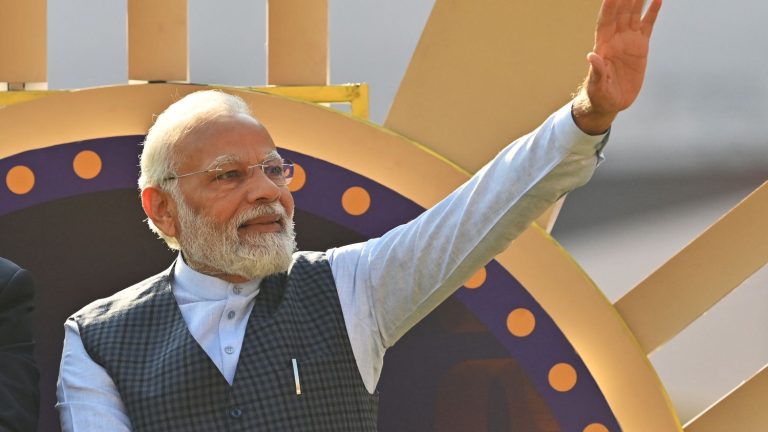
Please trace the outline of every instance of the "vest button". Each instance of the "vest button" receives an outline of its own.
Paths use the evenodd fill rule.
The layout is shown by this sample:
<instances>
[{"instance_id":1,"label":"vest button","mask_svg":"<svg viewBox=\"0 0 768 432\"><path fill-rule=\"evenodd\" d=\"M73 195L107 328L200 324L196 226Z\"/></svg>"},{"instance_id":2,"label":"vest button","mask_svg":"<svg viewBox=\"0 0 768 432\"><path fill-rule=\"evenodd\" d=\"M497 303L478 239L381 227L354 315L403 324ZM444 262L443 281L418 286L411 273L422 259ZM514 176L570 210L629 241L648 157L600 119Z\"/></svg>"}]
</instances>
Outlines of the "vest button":
<instances>
[{"instance_id":1,"label":"vest button","mask_svg":"<svg viewBox=\"0 0 768 432\"><path fill-rule=\"evenodd\" d=\"M242 410L238 409L239 408L235 408L230 411L230 416L234 418L238 418L242 416Z\"/></svg>"}]
</instances>

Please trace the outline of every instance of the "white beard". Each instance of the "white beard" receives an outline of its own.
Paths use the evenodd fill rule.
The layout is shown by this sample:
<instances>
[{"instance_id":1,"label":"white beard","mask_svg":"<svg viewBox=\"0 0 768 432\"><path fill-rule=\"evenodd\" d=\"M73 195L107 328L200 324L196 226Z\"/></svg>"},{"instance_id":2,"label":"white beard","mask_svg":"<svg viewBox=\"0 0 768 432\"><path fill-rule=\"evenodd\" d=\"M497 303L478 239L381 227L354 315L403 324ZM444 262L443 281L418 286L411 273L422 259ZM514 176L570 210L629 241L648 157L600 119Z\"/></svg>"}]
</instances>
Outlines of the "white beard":
<instances>
[{"instance_id":1,"label":"white beard","mask_svg":"<svg viewBox=\"0 0 768 432\"><path fill-rule=\"evenodd\" d=\"M284 208L278 202L254 207L222 226L189 208L184 201L177 199L178 216L182 235L177 239L188 265L198 271L212 276L225 275L236 275L249 280L287 271L292 261L292 255L296 247L293 217L287 215ZM238 227L248 220L270 214L279 214L283 222L283 231L252 234L241 239L238 233Z\"/></svg>"}]
</instances>

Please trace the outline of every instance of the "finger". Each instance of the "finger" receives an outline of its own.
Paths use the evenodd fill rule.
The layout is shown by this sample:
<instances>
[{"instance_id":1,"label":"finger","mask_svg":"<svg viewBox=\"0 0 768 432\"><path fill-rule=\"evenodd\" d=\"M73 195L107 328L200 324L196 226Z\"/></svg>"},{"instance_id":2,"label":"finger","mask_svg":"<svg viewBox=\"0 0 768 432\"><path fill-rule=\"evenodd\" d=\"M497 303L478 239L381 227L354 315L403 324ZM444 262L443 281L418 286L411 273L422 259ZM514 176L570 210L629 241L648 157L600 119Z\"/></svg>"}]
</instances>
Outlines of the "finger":
<instances>
[{"instance_id":1,"label":"finger","mask_svg":"<svg viewBox=\"0 0 768 432\"><path fill-rule=\"evenodd\" d=\"M609 26L615 24L618 7L618 3L622 0L604 0L601 7L598 17L598 24L597 22L598 29L602 27Z\"/></svg>"},{"instance_id":2,"label":"finger","mask_svg":"<svg viewBox=\"0 0 768 432\"><path fill-rule=\"evenodd\" d=\"M644 4L644 0L634 0L634 2L632 6L632 13L635 14L642 15L642 11Z\"/></svg>"},{"instance_id":3,"label":"finger","mask_svg":"<svg viewBox=\"0 0 768 432\"><path fill-rule=\"evenodd\" d=\"M616 22L617 23L616 27L618 32L626 31L630 26L631 20L632 15L628 12L623 12L618 15Z\"/></svg>"},{"instance_id":4,"label":"finger","mask_svg":"<svg viewBox=\"0 0 768 432\"><path fill-rule=\"evenodd\" d=\"M630 27L631 23L633 6L636 1L630 0L619 0L617 5L615 14L616 16L617 31L624 31Z\"/></svg>"},{"instance_id":5,"label":"finger","mask_svg":"<svg viewBox=\"0 0 768 432\"><path fill-rule=\"evenodd\" d=\"M605 75L605 63L601 56L594 52L587 53L587 59L590 64L591 68L589 80L590 84L595 84L601 81Z\"/></svg>"},{"instance_id":6,"label":"finger","mask_svg":"<svg viewBox=\"0 0 768 432\"><path fill-rule=\"evenodd\" d=\"M617 14L619 3L625 0L603 0L598 17L596 28L594 50L601 53L603 43L612 38L616 31L617 25Z\"/></svg>"},{"instance_id":7,"label":"finger","mask_svg":"<svg viewBox=\"0 0 768 432\"><path fill-rule=\"evenodd\" d=\"M638 31L641 29L641 25L642 11L644 3L644 0L634 0L631 8L630 17L630 22L629 27L634 31Z\"/></svg>"},{"instance_id":8,"label":"finger","mask_svg":"<svg viewBox=\"0 0 768 432\"><path fill-rule=\"evenodd\" d=\"M652 2L643 18L642 23L642 33L650 37L659 12L662 4L662 0L652 0Z\"/></svg>"}]
</instances>

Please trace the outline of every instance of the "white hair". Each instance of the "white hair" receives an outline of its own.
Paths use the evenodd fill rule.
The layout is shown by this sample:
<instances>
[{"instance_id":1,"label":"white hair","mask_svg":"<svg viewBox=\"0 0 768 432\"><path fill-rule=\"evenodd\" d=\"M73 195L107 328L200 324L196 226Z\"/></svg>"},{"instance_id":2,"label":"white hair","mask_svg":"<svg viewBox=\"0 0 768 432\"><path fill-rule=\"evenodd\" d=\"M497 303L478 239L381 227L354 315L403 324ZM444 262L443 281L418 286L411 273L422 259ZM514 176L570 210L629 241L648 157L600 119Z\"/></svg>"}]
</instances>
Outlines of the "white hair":
<instances>
[{"instance_id":1,"label":"white hair","mask_svg":"<svg viewBox=\"0 0 768 432\"><path fill-rule=\"evenodd\" d=\"M148 187L156 187L169 193L178 202L182 202L183 198L178 187L178 182L164 180L175 175L180 160L176 145L192 130L219 116L242 114L253 117L249 107L241 98L216 90L206 90L192 93L172 104L160 114L146 136L140 160L140 176L138 182L139 189L142 191ZM177 239L166 235L148 218L147 222L151 230L161 237L173 249L180 249Z\"/></svg>"}]
</instances>

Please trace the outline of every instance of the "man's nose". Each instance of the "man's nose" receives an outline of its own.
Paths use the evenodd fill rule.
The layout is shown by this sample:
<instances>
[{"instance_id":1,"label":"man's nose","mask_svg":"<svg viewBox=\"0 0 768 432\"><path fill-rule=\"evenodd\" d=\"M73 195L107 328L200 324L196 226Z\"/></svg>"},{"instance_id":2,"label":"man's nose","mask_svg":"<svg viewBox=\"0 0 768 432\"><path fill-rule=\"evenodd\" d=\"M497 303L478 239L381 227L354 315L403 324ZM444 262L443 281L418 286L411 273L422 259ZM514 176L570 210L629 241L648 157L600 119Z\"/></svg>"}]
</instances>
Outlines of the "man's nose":
<instances>
[{"instance_id":1,"label":"man's nose","mask_svg":"<svg viewBox=\"0 0 768 432\"><path fill-rule=\"evenodd\" d=\"M252 170L250 177L246 179L244 186L246 188L247 198L249 202L272 202L278 200L282 192L282 189L269 179L261 169L256 168Z\"/></svg>"}]
</instances>

